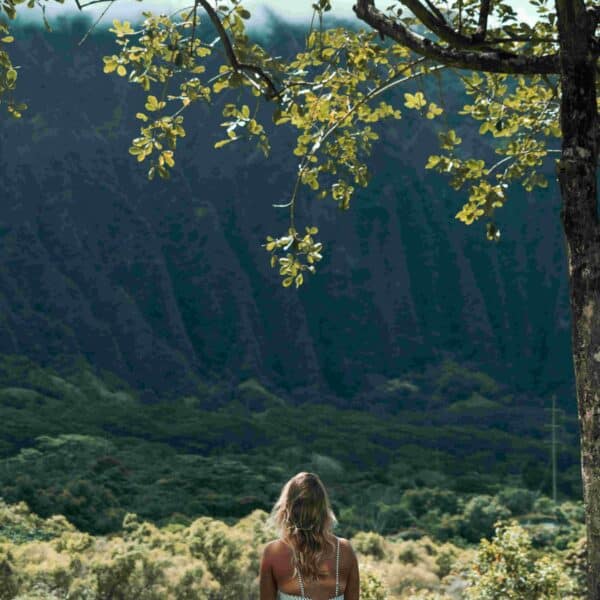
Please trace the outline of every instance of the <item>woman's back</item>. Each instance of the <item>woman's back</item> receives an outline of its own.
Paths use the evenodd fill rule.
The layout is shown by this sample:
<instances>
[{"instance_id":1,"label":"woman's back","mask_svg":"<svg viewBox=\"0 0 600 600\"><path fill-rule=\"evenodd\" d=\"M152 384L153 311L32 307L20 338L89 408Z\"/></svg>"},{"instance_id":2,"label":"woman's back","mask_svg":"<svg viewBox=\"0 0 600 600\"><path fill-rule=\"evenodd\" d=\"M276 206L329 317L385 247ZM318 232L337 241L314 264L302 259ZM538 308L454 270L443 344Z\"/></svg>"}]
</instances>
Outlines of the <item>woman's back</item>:
<instances>
[{"instance_id":1,"label":"woman's back","mask_svg":"<svg viewBox=\"0 0 600 600\"><path fill-rule=\"evenodd\" d=\"M292 560L294 556L294 550L289 543L282 539L269 543L273 546L269 552L271 558L272 574L277 592L276 600L331 600L358 600L358 567L353 549L348 541L342 538L334 537L336 552L324 559L322 567L328 574L317 581L307 581L300 573L294 578Z\"/></svg>"},{"instance_id":2,"label":"woman's back","mask_svg":"<svg viewBox=\"0 0 600 600\"><path fill-rule=\"evenodd\" d=\"M299 598L303 600L319 600L316 598L311 598L307 596L303 579L300 572L298 570L298 577L300 588L300 596L296 595L290 595L278 589L278 600L298 600ZM335 573L335 591L333 596L324 600L344 600L344 595L339 593L340 586L339 585L339 555L340 539L336 537L336 550Z\"/></svg>"}]
</instances>

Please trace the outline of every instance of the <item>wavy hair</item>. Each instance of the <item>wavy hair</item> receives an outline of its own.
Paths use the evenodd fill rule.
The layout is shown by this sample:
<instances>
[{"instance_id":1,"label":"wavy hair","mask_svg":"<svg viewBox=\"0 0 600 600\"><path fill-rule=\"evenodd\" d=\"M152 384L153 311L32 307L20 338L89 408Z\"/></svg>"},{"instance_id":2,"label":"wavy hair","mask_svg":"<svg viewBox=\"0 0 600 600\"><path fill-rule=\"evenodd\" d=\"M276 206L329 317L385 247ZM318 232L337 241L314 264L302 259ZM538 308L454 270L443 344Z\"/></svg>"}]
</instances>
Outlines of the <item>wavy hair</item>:
<instances>
[{"instance_id":1,"label":"wavy hair","mask_svg":"<svg viewBox=\"0 0 600 600\"><path fill-rule=\"evenodd\" d=\"M330 538L338 521L331 507L326 489L318 475L304 471L298 473L285 484L267 520L278 532L281 538L289 543L295 551L292 563L294 570L293 576L297 577L298 568L305 579L314 581L326 573L319 570L318 565L328 553L336 549Z\"/></svg>"}]
</instances>

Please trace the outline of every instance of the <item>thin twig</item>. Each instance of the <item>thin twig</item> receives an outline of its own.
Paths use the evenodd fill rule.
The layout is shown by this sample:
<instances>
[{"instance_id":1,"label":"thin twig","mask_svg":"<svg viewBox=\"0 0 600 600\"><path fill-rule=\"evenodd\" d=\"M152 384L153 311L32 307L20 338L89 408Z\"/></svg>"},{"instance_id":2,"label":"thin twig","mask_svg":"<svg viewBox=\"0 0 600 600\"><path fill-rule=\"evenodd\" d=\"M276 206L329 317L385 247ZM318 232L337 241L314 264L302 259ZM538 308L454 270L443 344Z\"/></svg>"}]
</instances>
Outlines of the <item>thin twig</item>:
<instances>
[{"instance_id":1,"label":"thin twig","mask_svg":"<svg viewBox=\"0 0 600 600\"><path fill-rule=\"evenodd\" d=\"M487 170L486 175L490 175L494 170L503 164L511 160L512 159L516 159L517 156L523 156L539 151L536 149L530 150L519 153L516 155L511 155L504 158L499 161ZM548 149L545 151L549 154L552 153L556 153L560 154L562 150L554 149Z\"/></svg>"},{"instance_id":2,"label":"thin twig","mask_svg":"<svg viewBox=\"0 0 600 600\"><path fill-rule=\"evenodd\" d=\"M197 25L197 14L198 0L196 0L194 4L193 10L194 10L192 30L192 34L191 38L189 51L190 55L191 56L193 52L193 46L194 44Z\"/></svg>"},{"instance_id":3,"label":"thin twig","mask_svg":"<svg viewBox=\"0 0 600 600\"><path fill-rule=\"evenodd\" d=\"M83 44L101 20L105 15L111 6L114 4L115 0L110 0L108 4L104 9L98 18L88 30L84 36L78 44L79 46ZM80 9L83 7L88 6L88 4L84 5L78 5Z\"/></svg>"},{"instance_id":4,"label":"thin twig","mask_svg":"<svg viewBox=\"0 0 600 600\"><path fill-rule=\"evenodd\" d=\"M101 3L105 3L108 1L111 3L115 1L113 0L91 0L85 4L81 4L78 0L76 0L77 5L80 10L82 10L87 7L92 5Z\"/></svg>"}]
</instances>

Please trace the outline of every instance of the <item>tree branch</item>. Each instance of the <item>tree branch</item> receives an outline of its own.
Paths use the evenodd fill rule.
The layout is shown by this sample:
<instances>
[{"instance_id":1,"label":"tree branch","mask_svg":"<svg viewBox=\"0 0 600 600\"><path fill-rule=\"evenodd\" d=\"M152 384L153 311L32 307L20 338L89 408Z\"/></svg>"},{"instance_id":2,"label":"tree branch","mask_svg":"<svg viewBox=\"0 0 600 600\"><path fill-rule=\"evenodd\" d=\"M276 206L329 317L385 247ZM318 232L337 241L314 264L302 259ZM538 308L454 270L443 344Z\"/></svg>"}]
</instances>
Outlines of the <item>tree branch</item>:
<instances>
[{"instance_id":1,"label":"tree branch","mask_svg":"<svg viewBox=\"0 0 600 600\"><path fill-rule=\"evenodd\" d=\"M445 16L443 14L431 0L425 0L426 3L431 11L438 19L441 23L447 23Z\"/></svg>"},{"instance_id":2,"label":"tree branch","mask_svg":"<svg viewBox=\"0 0 600 600\"><path fill-rule=\"evenodd\" d=\"M228 60L232 68L237 72L250 72L258 75L266 85L268 89L266 96L270 99L278 97L280 93L271 79L261 68L255 65L240 62L236 55L231 42L220 19L216 12L207 0L195 0L195 9L199 3L204 8L218 33L226 52ZM249 76L249 79L253 84L256 83L253 77Z\"/></svg>"},{"instance_id":3,"label":"tree branch","mask_svg":"<svg viewBox=\"0 0 600 600\"><path fill-rule=\"evenodd\" d=\"M87 7L95 4L104 3L108 1L109 0L89 0L91 1L84 3L86 4L81 4L79 0L75 0L76 4L80 11Z\"/></svg>"},{"instance_id":4,"label":"tree branch","mask_svg":"<svg viewBox=\"0 0 600 600\"><path fill-rule=\"evenodd\" d=\"M447 42L452 46L467 47L477 46L478 42L469 36L465 36L457 32L450 26L446 22L441 20L421 3L420 0L401 0L401 3L409 9L419 20L424 25L441 39Z\"/></svg>"},{"instance_id":5,"label":"tree branch","mask_svg":"<svg viewBox=\"0 0 600 600\"><path fill-rule=\"evenodd\" d=\"M454 47L445 47L413 32L379 11L374 4L374 0L357 0L357 4L352 7L358 18L368 24L376 30L410 49L416 53L451 67L488 72L515 74L554 74L560 72L559 54L541 56L519 55L499 50L492 50L458 49Z\"/></svg>"},{"instance_id":6,"label":"tree branch","mask_svg":"<svg viewBox=\"0 0 600 600\"><path fill-rule=\"evenodd\" d=\"M597 7L588 7L587 10L592 22L592 28L594 32L595 30L600 23L600 6L595 6Z\"/></svg>"},{"instance_id":7,"label":"tree branch","mask_svg":"<svg viewBox=\"0 0 600 600\"><path fill-rule=\"evenodd\" d=\"M491 2L491 0L481 0L481 6L480 10L478 28L473 39L484 40L487 32L487 24L488 18Z\"/></svg>"}]
</instances>

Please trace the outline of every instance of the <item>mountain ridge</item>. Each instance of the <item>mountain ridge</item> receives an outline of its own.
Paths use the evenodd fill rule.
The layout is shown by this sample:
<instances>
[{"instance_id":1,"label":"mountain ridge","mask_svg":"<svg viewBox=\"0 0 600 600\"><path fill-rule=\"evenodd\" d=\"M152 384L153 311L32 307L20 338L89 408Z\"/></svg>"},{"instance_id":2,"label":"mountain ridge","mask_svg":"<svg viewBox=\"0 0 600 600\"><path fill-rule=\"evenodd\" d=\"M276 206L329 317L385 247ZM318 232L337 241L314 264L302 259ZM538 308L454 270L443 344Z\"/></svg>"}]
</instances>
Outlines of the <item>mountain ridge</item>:
<instances>
[{"instance_id":1,"label":"mountain ridge","mask_svg":"<svg viewBox=\"0 0 600 600\"><path fill-rule=\"evenodd\" d=\"M44 363L62 354L81 355L98 366L114 372L152 397L193 392L201 379L242 381L252 375L296 399L334 395L344 399L369 392L372 381L395 377L448 355L471 363L519 389L541 394L551 389L574 399L567 276L557 190L537 190L535 196L516 190L497 218L503 234L499 244L489 244L480 228L467 228L453 218L463 199L440 176L424 170L425 157L437 149L431 123L404 118L396 127L386 127L370 161L374 177L368 189L360 191L350 211L340 216L334 206L300 196L298 210L300 223L319 226L326 253L317 273L298 292L282 289L260 243L286 229L285 214L270 206L286 195L296 164L285 150L290 135L273 133L273 156L265 160L243 146L214 151L222 97L212 107L198 106L186 118L188 136L179 142L172 181L146 181L145 168L126 153L136 127L133 116L144 95L122 79L101 74L101 57L115 51L112 37L97 32L73 53L72 48L83 32L81 22L71 28L49 35L27 27L15 34L14 61L21 66L18 91L31 106L20 122L3 122L1 155L5 173L0 186L7 201L1 218L0 289L0 352L25 354ZM481 142L465 129L466 148Z\"/></svg>"}]
</instances>

